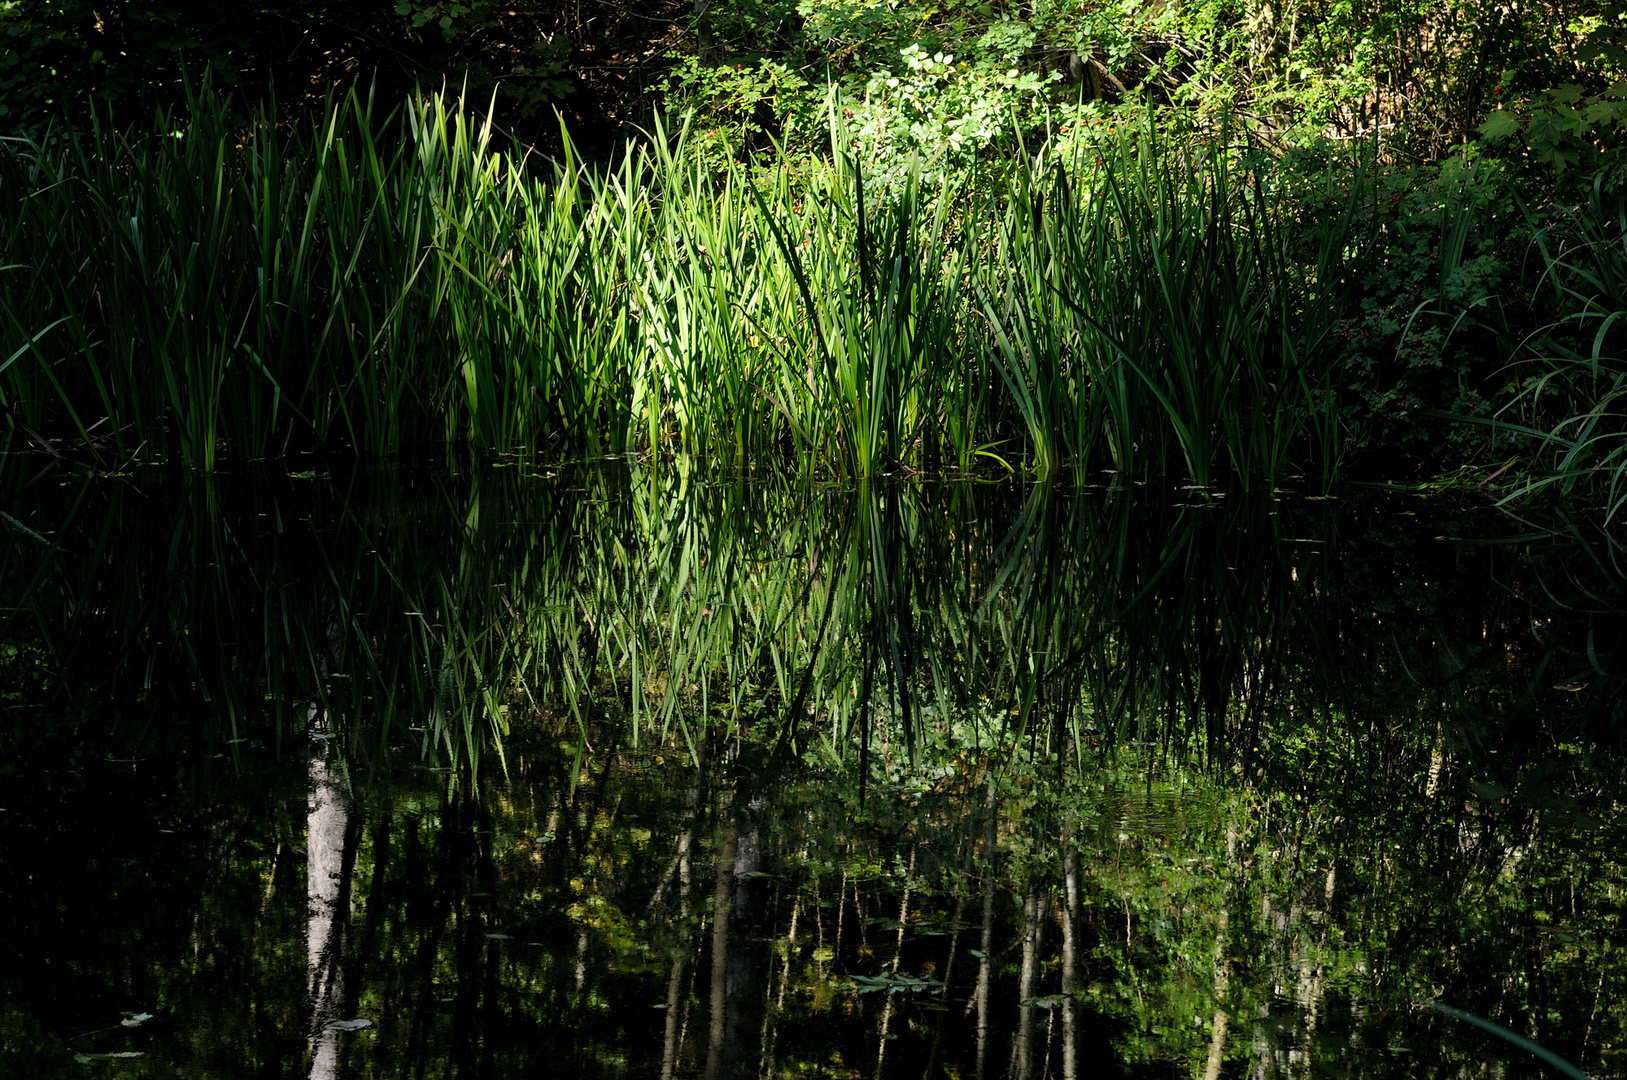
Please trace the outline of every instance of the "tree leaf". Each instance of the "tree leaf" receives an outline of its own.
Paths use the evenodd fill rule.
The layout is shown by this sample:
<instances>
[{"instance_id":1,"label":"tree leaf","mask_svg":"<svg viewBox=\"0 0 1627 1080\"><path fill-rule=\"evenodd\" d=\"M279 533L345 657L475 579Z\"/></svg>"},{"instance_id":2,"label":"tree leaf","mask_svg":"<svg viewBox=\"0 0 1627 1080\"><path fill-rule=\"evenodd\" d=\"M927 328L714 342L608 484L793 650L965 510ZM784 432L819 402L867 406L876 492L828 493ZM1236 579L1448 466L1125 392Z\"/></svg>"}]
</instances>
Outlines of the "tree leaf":
<instances>
[{"instance_id":1,"label":"tree leaf","mask_svg":"<svg viewBox=\"0 0 1627 1080\"><path fill-rule=\"evenodd\" d=\"M1489 141L1500 142L1520 131L1521 123L1515 115L1505 110L1495 110L1479 128L1482 136Z\"/></svg>"},{"instance_id":2,"label":"tree leaf","mask_svg":"<svg viewBox=\"0 0 1627 1080\"><path fill-rule=\"evenodd\" d=\"M1627 107L1620 102L1601 100L1595 100L1585 108L1584 114L1589 124L1595 126L1601 126L1616 123L1627 111Z\"/></svg>"}]
</instances>

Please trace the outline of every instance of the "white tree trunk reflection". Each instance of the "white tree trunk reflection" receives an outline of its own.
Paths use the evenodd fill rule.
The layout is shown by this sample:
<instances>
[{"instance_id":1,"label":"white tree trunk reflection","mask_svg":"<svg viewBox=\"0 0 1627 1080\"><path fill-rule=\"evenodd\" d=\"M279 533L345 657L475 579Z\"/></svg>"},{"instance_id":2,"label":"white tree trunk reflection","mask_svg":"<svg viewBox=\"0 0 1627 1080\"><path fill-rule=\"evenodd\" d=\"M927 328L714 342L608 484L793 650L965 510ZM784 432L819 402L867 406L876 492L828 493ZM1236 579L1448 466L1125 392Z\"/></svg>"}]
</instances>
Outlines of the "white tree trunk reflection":
<instances>
[{"instance_id":1,"label":"white tree trunk reflection","mask_svg":"<svg viewBox=\"0 0 1627 1080\"><path fill-rule=\"evenodd\" d=\"M334 1080L337 1076L346 1032L327 1029L330 1022L342 1018L345 1000L343 964L347 951L350 922L350 893L348 877L355 857L349 840L352 829L339 777L331 765L325 720L313 706L313 745L308 767L307 842L307 913L308 993L311 1006L309 1040L311 1080Z\"/></svg>"}]
</instances>

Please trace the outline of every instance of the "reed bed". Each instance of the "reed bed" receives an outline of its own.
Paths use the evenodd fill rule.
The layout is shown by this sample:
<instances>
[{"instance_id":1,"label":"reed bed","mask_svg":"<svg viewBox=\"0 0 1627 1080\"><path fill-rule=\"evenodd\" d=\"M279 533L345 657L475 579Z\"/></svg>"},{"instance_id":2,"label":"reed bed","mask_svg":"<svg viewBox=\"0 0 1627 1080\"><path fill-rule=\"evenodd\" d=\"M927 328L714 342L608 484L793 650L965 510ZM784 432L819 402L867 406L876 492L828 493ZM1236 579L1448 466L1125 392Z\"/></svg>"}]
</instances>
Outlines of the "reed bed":
<instances>
[{"instance_id":1,"label":"reed bed","mask_svg":"<svg viewBox=\"0 0 1627 1080\"><path fill-rule=\"evenodd\" d=\"M1111 467L1127 473L1270 479L1291 468L1337 469L1339 439L1320 341L1338 303L1350 215L1308 232L1233 146L1165 146L1144 129L1028 156L1003 182L922 184L919 174L888 191L866 181L853 140L833 114L831 157L802 176L734 164L719 174L699 165L688 130L656 130L605 166L502 152L462 100L425 94L388 113L361 96L335 102L310 130L282 130L263 116L234 127L224 103L204 93L186 114L123 130L108 123L0 151L0 358L0 407L32 436L212 470L220 460L266 459L318 447L376 457L427 444L465 443L492 453L691 452L731 462L790 456L822 471L863 479L899 466L970 465L988 455L1015 469Z\"/></svg>"}]
</instances>

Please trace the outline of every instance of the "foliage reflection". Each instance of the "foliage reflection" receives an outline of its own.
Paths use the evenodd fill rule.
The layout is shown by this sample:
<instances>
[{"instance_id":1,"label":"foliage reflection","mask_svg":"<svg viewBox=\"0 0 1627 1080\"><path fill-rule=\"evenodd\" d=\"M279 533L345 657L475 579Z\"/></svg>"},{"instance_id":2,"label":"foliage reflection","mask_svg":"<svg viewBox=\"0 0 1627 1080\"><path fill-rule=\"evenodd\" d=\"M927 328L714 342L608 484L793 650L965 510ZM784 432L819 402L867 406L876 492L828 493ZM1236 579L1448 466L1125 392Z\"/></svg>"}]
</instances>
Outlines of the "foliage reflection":
<instances>
[{"instance_id":1,"label":"foliage reflection","mask_svg":"<svg viewBox=\"0 0 1627 1080\"><path fill-rule=\"evenodd\" d=\"M193 483L106 480L27 489L7 509L0 662L5 690L0 905L8 914L1 1042L30 1075L69 1075L76 1055L143 1053L104 1066L149 1076L251 1071L268 1075L509 1075L566 1065L584 1075L1081 1076L1465 1072L1496 1061L1505 1075L1538 1075L1535 1057L1416 1002L1438 999L1510 1029L1595 1072L1623 1042L1619 729L1622 704L1621 580L1605 547L1552 537L1500 542L1510 523L1474 505L1401 497L1267 501L1204 491L1072 490L912 482L827 490L753 473L718 476L680 462L523 476L517 468Z\"/></svg>"}]
</instances>

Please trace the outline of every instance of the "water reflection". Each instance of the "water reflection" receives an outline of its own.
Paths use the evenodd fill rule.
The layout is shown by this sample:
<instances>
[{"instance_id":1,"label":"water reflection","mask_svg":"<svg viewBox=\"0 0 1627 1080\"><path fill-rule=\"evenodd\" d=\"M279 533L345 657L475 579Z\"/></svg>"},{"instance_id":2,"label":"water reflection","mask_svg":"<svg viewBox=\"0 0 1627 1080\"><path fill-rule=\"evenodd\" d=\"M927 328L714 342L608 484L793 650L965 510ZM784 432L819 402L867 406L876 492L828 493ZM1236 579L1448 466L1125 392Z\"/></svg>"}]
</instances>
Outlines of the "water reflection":
<instances>
[{"instance_id":1,"label":"water reflection","mask_svg":"<svg viewBox=\"0 0 1627 1080\"><path fill-rule=\"evenodd\" d=\"M1011 1077L1538 1073L1529 1054L1413 1002L1440 998L1534 1039L1595 1071L1609 1070L1627 1033L1620 911L1621 580L1599 544L1490 542L1509 526L1481 509L1395 497L1291 502L947 484L821 492L784 479L712 478L676 467L525 478L516 471L187 486L95 482L19 499L0 577L5 600L0 909L6 912L3 1047L27 1075L70 1075L76 1054L144 1053L95 1066L158 1075L459 1075Z\"/></svg>"},{"instance_id":2,"label":"water reflection","mask_svg":"<svg viewBox=\"0 0 1627 1080\"><path fill-rule=\"evenodd\" d=\"M191 1075L245 1060L274 1075L514 1075L541 1068L604 1076L1016 1076L1450 1073L1499 1061L1507 1076L1539 1074L1505 1046L1408 1004L1421 991L1542 1018L1544 1042L1597 1068L1621 1037L1618 831L1532 823L1516 807L1474 800L1466 784L1430 820L1416 775L1379 790L1403 814L1373 813L1373 789L1343 795L1322 781L1313 804L1247 791L1125 751L1059 788L995 758L962 757L945 775L873 787L860 811L856 783L830 770L768 778L710 745L699 769L665 749L609 744L580 764L571 745L514 739L508 776L456 789L418 769L378 776L327 803L331 772L302 794L297 770L278 766L191 796L167 819L183 842L132 852L126 870L98 872L117 891L158 870L157 907L182 936L151 935L147 912L119 904L89 907L35 944L22 938L49 903L73 902L58 871L7 885L8 952L36 950L35 979L7 983L7 1048L34 1052L31 1075L68 1075L73 1053L143 1049L160 1075ZM177 769L160 769L99 807L93 794L41 803L20 834L107 829L117 815L177 798ZM157 1017L144 1028L95 1032L96 1019L139 1009ZM1452 842L1471 820L1497 839L1491 851L1469 852ZM306 845L306 859L277 863L277 836ZM97 787L129 766L98 761L84 767ZM1619 781L1587 797L1594 807L1622 798ZM327 1029L330 1019L370 1020L357 1032ZM77 827L48 820L65 808L81 817ZM227 968L236 990L216 992Z\"/></svg>"},{"instance_id":3,"label":"water reflection","mask_svg":"<svg viewBox=\"0 0 1627 1080\"><path fill-rule=\"evenodd\" d=\"M310 715L313 745L309 757L309 801L305 824L307 892L307 991L312 1006L309 1032L312 1080L332 1080L339 1075L340 1052L346 1036L346 1015L351 997L344 969L350 958L351 884L360 834L349 811L341 778L342 764L334 760L331 725L318 707L313 706Z\"/></svg>"}]
</instances>

